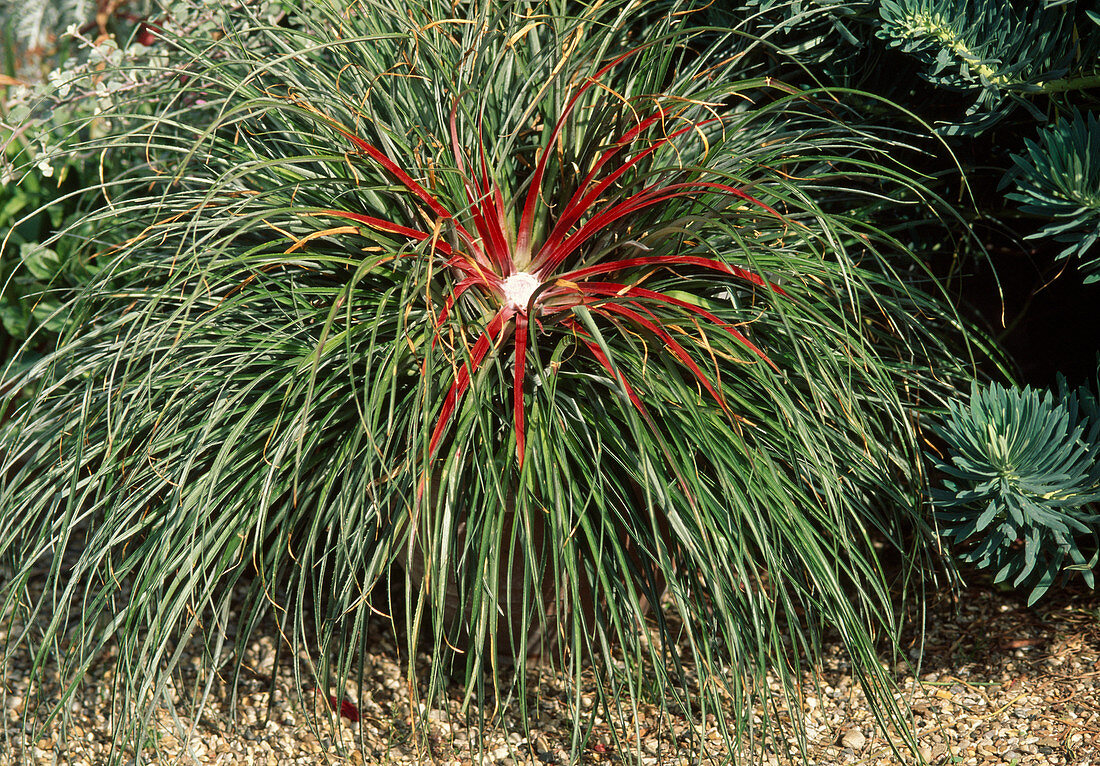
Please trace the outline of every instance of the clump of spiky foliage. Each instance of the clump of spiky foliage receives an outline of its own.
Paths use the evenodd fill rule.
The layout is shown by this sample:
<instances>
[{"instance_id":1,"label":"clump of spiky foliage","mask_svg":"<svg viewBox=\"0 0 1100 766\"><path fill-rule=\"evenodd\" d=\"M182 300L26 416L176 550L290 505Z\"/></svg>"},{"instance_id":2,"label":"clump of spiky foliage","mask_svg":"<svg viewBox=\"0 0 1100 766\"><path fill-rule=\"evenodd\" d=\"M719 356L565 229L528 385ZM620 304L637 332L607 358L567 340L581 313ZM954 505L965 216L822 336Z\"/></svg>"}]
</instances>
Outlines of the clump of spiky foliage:
<instances>
[{"instance_id":1,"label":"clump of spiky foliage","mask_svg":"<svg viewBox=\"0 0 1100 766\"><path fill-rule=\"evenodd\" d=\"M1029 97L1096 87L1098 81L1097 58L1100 48L1090 17L1075 2L1032 4L1023 7L994 0L880 0L881 24L877 33L890 44L922 60L926 67L925 77L934 84L970 94L976 99L963 120L942 127L945 133L977 133L994 124L1019 105L1028 108L1040 120L1044 115L1029 102Z\"/></svg>"},{"instance_id":2,"label":"clump of spiky foliage","mask_svg":"<svg viewBox=\"0 0 1100 766\"><path fill-rule=\"evenodd\" d=\"M455 673L479 699L514 677L524 693L526 650L533 645L578 683L588 663L601 681L600 713L625 726L632 704L653 687L657 704L693 718L716 711L730 740L750 738L755 708L770 724L766 673L791 693L827 628L838 632L880 715L897 715L873 640L896 629L888 582L872 543L914 541L914 563L931 534L919 517L920 457L913 414L960 374L944 341L954 323L892 269L904 255L888 235L859 220L859 205L917 189L841 105L764 80L739 80L735 61L701 56L688 19L675 15L638 35L630 22L647 3L613 2L574 15L550 1L520 13L510 6L378 0L367 4L315 5L272 28L254 21L244 46L233 29L217 39L175 39L192 56L158 114L146 119L147 97L116 123L131 127L102 144L143 146L149 165L109 185L97 279L71 303L75 323L54 352L19 379L40 392L1 435L0 555L13 572L0 591L7 610L53 613L41 646L61 638L68 607L81 603L82 616L62 658L74 684L110 638L119 643L119 738L135 736L139 711L163 693L181 640L221 643L235 585L247 592L232 640L240 650L260 615L275 609L286 639L315 658L318 685L350 674L371 608L365 593L402 563L408 590L403 612L410 644L434 658L423 692L435 696ZM50 570L46 602L26 602L24 589L36 562L71 547L76 558ZM685 663L696 666L704 682L688 684ZM660 602L683 622L678 638Z\"/></svg>"},{"instance_id":3,"label":"clump of spiky foliage","mask_svg":"<svg viewBox=\"0 0 1100 766\"><path fill-rule=\"evenodd\" d=\"M959 559L993 571L995 582L1009 581L1014 587L1030 589L1028 604L1038 601L1064 569L1080 572L1091 588L1094 583L1095 554L1089 562L1078 544L1082 536L1096 536L1100 519L1089 507L1100 499L1100 408L1089 390L1067 391L1063 381L1060 398L1030 388L1006 389L997 383L984 387L974 384L968 404L952 401L944 425L936 430L948 445L948 458L937 466L946 476L944 486L933 493L942 534L959 545Z\"/></svg>"},{"instance_id":4,"label":"clump of spiky foliage","mask_svg":"<svg viewBox=\"0 0 1100 766\"><path fill-rule=\"evenodd\" d=\"M1075 257L1081 260L1080 267L1086 283L1100 280L1100 255L1096 246L1100 236L1100 123L1094 113L1084 115L1078 111L1050 126L1040 133L1038 141L1025 140L1026 153L1012 156L1016 171L1005 178L1015 182L1017 191L1005 195L1019 203L1022 211L1053 219L1030 238L1049 237L1067 246L1058 254L1062 258Z\"/></svg>"}]
</instances>

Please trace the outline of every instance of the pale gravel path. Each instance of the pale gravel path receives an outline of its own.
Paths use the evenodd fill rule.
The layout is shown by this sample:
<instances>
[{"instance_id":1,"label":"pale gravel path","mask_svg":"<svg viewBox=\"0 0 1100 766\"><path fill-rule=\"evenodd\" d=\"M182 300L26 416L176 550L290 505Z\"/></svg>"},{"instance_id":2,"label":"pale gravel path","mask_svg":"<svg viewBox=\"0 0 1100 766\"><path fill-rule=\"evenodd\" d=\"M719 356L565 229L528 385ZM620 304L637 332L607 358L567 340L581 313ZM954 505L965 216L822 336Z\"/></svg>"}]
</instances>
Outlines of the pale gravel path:
<instances>
[{"instance_id":1,"label":"pale gravel path","mask_svg":"<svg viewBox=\"0 0 1100 766\"><path fill-rule=\"evenodd\" d=\"M922 753L930 764L969 766L1100 766L1100 594L1080 590L1056 593L1031 610L1011 596L977 588L963 593L958 615L947 603L934 604L930 612L927 652L918 679L906 662L896 669L901 690L910 700ZM361 694L351 688L363 716L359 725L340 717L337 732L310 731L307 712L295 695L290 664L274 669L275 631L255 635L247 660L257 673L243 676L237 721L228 720L225 688L215 688L209 715L184 747L185 706L158 712L155 745L147 750L145 763L262 766L381 763L411 764L435 761L444 764L565 764L571 727L562 690L552 681L544 683L543 695L532 701L532 731L526 736L520 722L506 717L504 724L482 734L441 709L426 712L431 732L430 752L413 746L408 724L396 711L407 709L408 689L397 663L394 638L379 635L371 645L367 682ZM16 655L5 666L5 740L0 742L0 766L97 765L105 760L111 665L103 662L93 669L93 680L70 705L72 724L65 743L56 732L22 749L17 743L24 728L26 685L20 682L18 668L25 659ZM824 685L818 692L807 684L804 714L811 738L812 762L819 766L898 763L876 731L838 651L831 650L824 669ZM673 721L660 735L655 730L655 709L642 710L642 747L636 754L644 766L706 762L723 756L721 741L704 731L704 745L684 746L686 727ZM584 764L617 764L607 726L601 724L581 759ZM271 718L267 718L269 680L276 673ZM343 756L337 754L336 739L346 744ZM362 725L363 747L355 746ZM324 701L316 701L316 711L324 712Z\"/></svg>"}]
</instances>

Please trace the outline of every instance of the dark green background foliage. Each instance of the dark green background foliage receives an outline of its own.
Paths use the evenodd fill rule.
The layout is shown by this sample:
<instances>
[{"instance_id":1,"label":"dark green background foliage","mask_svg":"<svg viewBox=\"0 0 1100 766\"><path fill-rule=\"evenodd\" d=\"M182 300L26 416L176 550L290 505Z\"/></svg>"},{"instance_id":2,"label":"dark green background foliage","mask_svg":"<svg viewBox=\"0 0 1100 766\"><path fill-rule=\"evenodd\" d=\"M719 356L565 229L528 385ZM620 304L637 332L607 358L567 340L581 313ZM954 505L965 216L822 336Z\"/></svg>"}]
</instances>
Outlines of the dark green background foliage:
<instances>
[{"instance_id":1,"label":"dark green background foliage","mask_svg":"<svg viewBox=\"0 0 1100 766\"><path fill-rule=\"evenodd\" d=\"M1010 3L978 0L881 0L867 2L751 2L741 10L710 9L712 19L723 26L741 22L767 42L745 42L738 51L756 58L761 71L781 71L790 81L823 82L862 88L911 109L911 117L926 120L945 139L950 152L935 147L913 164L931 176L930 187L963 200L958 239L945 248L934 240L942 238L942 222L933 226L894 204L882 210L883 216L906 221L899 235L927 254L937 273L945 278L960 310L981 320L1014 357L1012 361L1025 379L1048 385L1062 370L1079 383L1095 378L1100 316L1094 309L1100 297L1095 286L1100 233L1100 8L1094 2ZM997 564L998 577L1028 586L1035 599L1068 555L1092 583L1085 559L1096 564L1088 550L1081 554L1073 540L1089 539L1096 529L1089 505L1075 514L1074 535L1053 537L1050 514L1068 513L1028 504L1017 516L1019 536L1006 523L975 535L969 510L960 510L944 530L948 537L961 536L978 548L963 554L963 561ZM985 432L981 408L952 405L950 428L941 431L953 455L976 449L966 434ZM974 504L974 487L957 481L939 491L939 502L959 509L987 510ZM1037 479L1052 469L1046 454L1026 449L1013 456L1016 469ZM1026 430L1031 424L1014 420L1024 416L1024 409L1010 409L1001 426ZM1096 447L1096 432L1086 430L1082 451ZM1043 575L1029 577L1037 557L1043 560ZM897 127L908 121L895 113L884 121ZM1076 407L1076 398L1048 405L1055 408ZM1021 530L1029 530L1026 554Z\"/></svg>"},{"instance_id":2,"label":"dark green background foliage","mask_svg":"<svg viewBox=\"0 0 1100 766\"><path fill-rule=\"evenodd\" d=\"M911 164L929 176L931 188L960 203L956 238L944 245L942 222L929 222L896 205L883 214L896 225L899 215L907 219L907 241L929 256L939 276L946 278L959 308L982 321L1012 355L1020 375L1029 382L1050 386L1060 370L1079 383L1093 377L1100 319L1091 308L1100 297L1096 287L1079 284L1094 269L1097 210L1093 142L1084 124L1100 110L1100 7L1094 0L1052 3L987 0L877 0L857 2L760 0L738 9L711 7L706 12L720 26L738 25L763 39L733 46L751 57L758 69L809 86L820 83L857 88L899 104L947 139L947 148L924 143L928 153ZM908 118L884 109L878 121L895 129L914 125Z\"/></svg>"}]
</instances>

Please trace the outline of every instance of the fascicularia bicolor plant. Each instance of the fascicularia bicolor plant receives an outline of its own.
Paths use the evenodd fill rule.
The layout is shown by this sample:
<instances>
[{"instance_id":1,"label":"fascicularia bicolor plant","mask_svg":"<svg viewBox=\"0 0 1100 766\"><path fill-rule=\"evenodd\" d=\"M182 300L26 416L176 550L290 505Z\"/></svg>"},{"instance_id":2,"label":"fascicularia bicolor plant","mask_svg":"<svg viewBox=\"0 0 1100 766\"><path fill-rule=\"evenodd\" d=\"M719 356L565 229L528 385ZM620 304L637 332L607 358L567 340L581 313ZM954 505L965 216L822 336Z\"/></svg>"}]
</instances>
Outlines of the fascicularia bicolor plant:
<instances>
[{"instance_id":1,"label":"fascicularia bicolor plant","mask_svg":"<svg viewBox=\"0 0 1100 766\"><path fill-rule=\"evenodd\" d=\"M77 553L48 575L49 613L83 607L63 664L73 680L114 640L125 675L118 719L120 739L135 736L139 711L163 694L181 641L233 642L239 657L260 617L271 612L320 687L357 674L371 614L388 611L432 665L412 688L436 701L456 674L476 702L517 685L524 705L531 638L580 699L584 678L596 679L594 711L621 728L644 694L670 713L716 722L727 743L757 741L753 714L776 726L763 678L772 672L791 694L829 629L836 629L880 713L896 713L873 641L897 627L875 543L931 540L918 514L920 474L913 415L961 373L944 341L954 323L894 271L906 256L890 235L852 212L921 192L886 154L899 148L850 128L855 114L765 80L738 80L736 62L703 55L686 16L638 15L647 3L607 2L580 14L546 1L522 12L493 3L463 5L389 0L358 6L311 4L275 28L256 23L212 41L176 40L186 78L150 119L147 99L111 114L118 142L144 147L149 165L106 185L98 279L72 303L73 329L22 381L40 392L3 433L0 554L15 573L1 591L8 608L41 615L47 602L25 596L38 560L70 547ZM403 604L372 603L367 594L399 564L406 574ZM578 704L574 755L581 753L586 730ZM48 640L63 631L62 615L45 627ZM630 20L650 19L644 44Z\"/></svg>"}]
</instances>

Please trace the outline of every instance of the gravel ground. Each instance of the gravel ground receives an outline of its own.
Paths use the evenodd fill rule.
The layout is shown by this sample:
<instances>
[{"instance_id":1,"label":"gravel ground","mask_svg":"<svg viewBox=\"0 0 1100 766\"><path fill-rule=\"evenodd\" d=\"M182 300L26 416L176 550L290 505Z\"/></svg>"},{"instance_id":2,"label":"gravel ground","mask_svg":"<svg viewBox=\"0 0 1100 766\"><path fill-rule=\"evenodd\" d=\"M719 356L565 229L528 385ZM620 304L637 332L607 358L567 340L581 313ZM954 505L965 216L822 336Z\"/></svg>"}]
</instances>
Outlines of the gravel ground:
<instances>
[{"instance_id":1,"label":"gravel ground","mask_svg":"<svg viewBox=\"0 0 1100 766\"><path fill-rule=\"evenodd\" d=\"M922 757L930 764L1100 766L1100 594L1083 590L1060 591L1030 610L1016 597L986 587L963 592L958 606L941 597L930 606L924 659L918 672L907 661L894 668L902 697L912 709ZM174 706L157 710L142 764L241 764L245 765L414 763L471 764L567 763L572 726L561 679L541 677L539 695L529 701L529 731L511 714L484 730L457 715L461 696L456 688L445 708L419 711L430 732L426 743L410 735L409 687L397 662L397 637L380 633L371 638L364 688L347 687L353 701L331 727L312 728L309 720L333 719L321 694L297 695L291 661L275 666L277 630L257 632L249 648L235 716L231 718L227 686L215 683L202 722L193 727L185 698L173 693ZM35 709L27 710L28 688L20 673L29 659L18 653L7 660L4 670L5 739L0 744L0 766L103 764L110 746L111 687L114 667L109 656L91 668L90 681L69 702L70 723L35 741L25 741ZM900 762L878 732L838 648L828 646L820 687L807 681L802 711L810 739L810 760L816 764L895 764ZM690 746L688 724L674 719L659 727L656 707L639 710L640 749L616 755L609 726L599 718L581 763L596 764L640 761L645 766L722 761L728 757L712 719ZM199 666L198 657L183 659L185 675L189 664ZM775 763L775 754L764 754L763 763ZM592 705L592 695L583 695L582 706ZM2 644L11 626L1 626Z\"/></svg>"}]
</instances>

